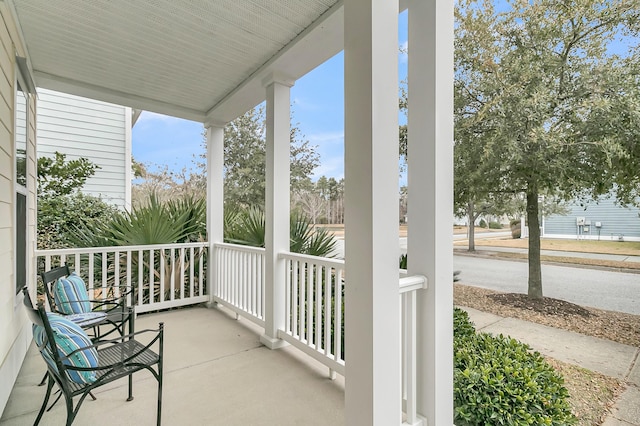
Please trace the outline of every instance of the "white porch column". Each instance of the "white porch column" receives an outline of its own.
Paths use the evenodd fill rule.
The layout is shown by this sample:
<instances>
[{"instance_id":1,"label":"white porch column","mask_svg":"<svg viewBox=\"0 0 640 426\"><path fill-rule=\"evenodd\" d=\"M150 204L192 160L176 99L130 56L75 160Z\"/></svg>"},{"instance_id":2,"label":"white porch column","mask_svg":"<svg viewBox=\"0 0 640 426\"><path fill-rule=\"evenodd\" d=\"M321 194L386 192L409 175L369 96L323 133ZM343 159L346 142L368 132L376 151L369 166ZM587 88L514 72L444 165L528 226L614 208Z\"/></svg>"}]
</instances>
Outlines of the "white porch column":
<instances>
[{"instance_id":1,"label":"white porch column","mask_svg":"<svg viewBox=\"0 0 640 426\"><path fill-rule=\"evenodd\" d=\"M345 296L346 360L345 416L347 425L397 425L401 423L400 326L399 314L398 174L398 0L348 0L344 7L345 62L345 192L346 272Z\"/></svg>"},{"instance_id":2,"label":"white porch column","mask_svg":"<svg viewBox=\"0 0 640 426\"><path fill-rule=\"evenodd\" d=\"M274 349L287 345L277 337L278 329L283 329L285 322L285 261L278 258L278 252L289 251L290 205L290 91L293 81L285 76L273 74L262 81L266 89L266 185L265 219L266 223L265 244L266 249L265 306L265 332L260 339L265 346Z\"/></svg>"},{"instance_id":3,"label":"white porch column","mask_svg":"<svg viewBox=\"0 0 640 426\"><path fill-rule=\"evenodd\" d=\"M453 425L453 330L452 321L453 289L452 284L453 254L453 78L454 2L450 0L409 0L408 7L409 31L408 108L408 203L409 213L408 264L409 274L421 274L427 276L429 288L418 296L418 383L418 412L428 420L428 425Z\"/></svg>"},{"instance_id":4,"label":"white porch column","mask_svg":"<svg viewBox=\"0 0 640 426\"><path fill-rule=\"evenodd\" d=\"M205 127L207 132L207 233L209 245L209 251L208 262L209 268L207 276L207 293L211 304L215 293L215 278L217 275L217 265L215 261L214 248L214 243L222 243L224 238L223 220L224 214L223 166L224 162L224 124L220 123L210 123L205 123Z\"/></svg>"}]
</instances>

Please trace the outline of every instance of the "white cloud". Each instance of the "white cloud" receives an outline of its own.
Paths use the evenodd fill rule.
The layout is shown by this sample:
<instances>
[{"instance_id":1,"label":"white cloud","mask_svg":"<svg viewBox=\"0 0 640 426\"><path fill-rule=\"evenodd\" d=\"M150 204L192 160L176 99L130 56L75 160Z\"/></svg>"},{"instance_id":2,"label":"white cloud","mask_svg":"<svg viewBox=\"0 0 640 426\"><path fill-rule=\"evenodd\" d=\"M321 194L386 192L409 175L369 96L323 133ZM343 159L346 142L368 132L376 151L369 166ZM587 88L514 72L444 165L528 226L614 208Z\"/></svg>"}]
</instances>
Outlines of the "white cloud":
<instances>
[{"instance_id":1,"label":"white cloud","mask_svg":"<svg viewBox=\"0 0 640 426\"><path fill-rule=\"evenodd\" d=\"M322 157L321 164L314 170L312 179L317 179L325 175L328 179L332 177L338 180L344 178L344 160L342 156L335 156L337 157L323 158Z\"/></svg>"},{"instance_id":2,"label":"white cloud","mask_svg":"<svg viewBox=\"0 0 640 426\"><path fill-rule=\"evenodd\" d=\"M408 40L407 40L400 44L400 46L399 59L401 63L407 63L408 61L408 53L407 55L408 49Z\"/></svg>"},{"instance_id":3,"label":"white cloud","mask_svg":"<svg viewBox=\"0 0 640 426\"><path fill-rule=\"evenodd\" d=\"M183 119L166 115L156 113L148 111L142 111L136 123L136 125L143 123L146 125L153 122L158 122L158 121L171 124L172 123L178 123L184 121Z\"/></svg>"},{"instance_id":4,"label":"white cloud","mask_svg":"<svg viewBox=\"0 0 640 426\"><path fill-rule=\"evenodd\" d=\"M320 106L314 103L310 102L308 102L298 97L294 97L292 101L293 106L294 110L296 109L305 110L309 110L311 111L320 109Z\"/></svg>"},{"instance_id":5,"label":"white cloud","mask_svg":"<svg viewBox=\"0 0 640 426\"><path fill-rule=\"evenodd\" d=\"M338 132L332 132L318 133L312 134L308 136L308 140L313 143L323 143L321 144L330 143L343 143L344 139L344 134L343 130Z\"/></svg>"}]
</instances>

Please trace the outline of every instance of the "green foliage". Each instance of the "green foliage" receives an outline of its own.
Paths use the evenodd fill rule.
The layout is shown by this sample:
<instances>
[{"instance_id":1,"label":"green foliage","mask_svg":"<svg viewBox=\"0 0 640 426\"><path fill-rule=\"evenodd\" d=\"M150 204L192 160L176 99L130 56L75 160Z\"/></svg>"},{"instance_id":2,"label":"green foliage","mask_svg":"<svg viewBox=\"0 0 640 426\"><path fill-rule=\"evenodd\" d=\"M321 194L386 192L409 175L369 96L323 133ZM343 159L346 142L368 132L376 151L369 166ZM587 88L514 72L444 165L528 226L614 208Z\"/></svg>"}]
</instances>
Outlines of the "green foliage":
<instances>
[{"instance_id":1,"label":"green foliage","mask_svg":"<svg viewBox=\"0 0 640 426\"><path fill-rule=\"evenodd\" d=\"M290 217L290 251L293 252L322 257L333 257L333 253L336 247L336 239L324 228L315 228L309 219L301 213L294 211ZM265 247L265 219L264 212L255 206L245 210L229 209L225 210L224 229L225 241L230 243L260 247Z\"/></svg>"},{"instance_id":2,"label":"green foliage","mask_svg":"<svg viewBox=\"0 0 640 426\"><path fill-rule=\"evenodd\" d=\"M453 327L454 333L454 339L469 338L474 337L476 330L473 324L470 320L468 313L460 308L454 307Z\"/></svg>"},{"instance_id":3,"label":"green foliage","mask_svg":"<svg viewBox=\"0 0 640 426\"><path fill-rule=\"evenodd\" d=\"M502 224L498 222L492 221L490 221L488 227L489 225L489 229L502 229Z\"/></svg>"},{"instance_id":4,"label":"green foliage","mask_svg":"<svg viewBox=\"0 0 640 426\"><path fill-rule=\"evenodd\" d=\"M117 208L104 202L100 198L80 193L66 196L48 196L40 197L38 201L38 218L37 241L38 249L52 249L73 247L73 237L75 228L80 225L91 228L100 226L114 216L119 214Z\"/></svg>"},{"instance_id":5,"label":"green foliage","mask_svg":"<svg viewBox=\"0 0 640 426\"><path fill-rule=\"evenodd\" d=\"M640 128L638 70L638 54L631 41L640 29L640 11L637 0L602 1L598 0L543 0L534 2L514 1L498 12L491 1L460 0L456 9L455 72L455 130L456 158L456 191L468 200L479 194L484 199L486 194L525 194L527 219L529 224L529 296L542 298L539 233L539 195L565 200L592 198L614 191L623 204L638 194L640 179L638 172ZM628 52L616 54L620 46L628 46Z\"/></svg>"},{"instance_id":6,"label":"green foliage","mask_svg":"<svg viewBox=\"0 0 640 426\"><path fill-rule=\"evenodd\" d=\"M486 228L488 227L487 223L484 219L480 219L478 226L482 228Z\"/></svg>"},{"instance_id":7,"label":"green foliage","mask_svg":"<svg viewBox=\"0 0 640 426\"><path fill-rule=\"evenodd\" d=\"M206 233L206 203L204 199L186 198L160 202L155 195L151 194L146 204L132 208L131 212L117 212L100 222L76 226L70 240L78 247L93 247L135 245L142 245L199 241L204 240Z\"/></svg>"},{"instance_id":8,"label":"green foliage","mask_svg":"<svg viewBox=\"0 0 640 426\"><path fill-rule=\"evenodd\" d=\"M264 114L262 108L254 108L226 125L224 133L224 160L225 178L224 183L225 203L243 208L252 206L264 208L265 192L266 148ZM303 140L297 127L292 126L290 133L291 150L290 155L290 177L291 189L295 192L299 187L304 179L309 176L318 164L319 158L314 146Z\"/></svg>"},{"instance_id":9,"label":"green foliage","mask_svg":"<svg viewBox=\"0 0 640 426\"><path fill-rule=\"evenodd\" d=\"M476 333L466 314L456 308L454 312L454 396L455 424L460 426L493 425L572 425L578 421L571 412L568 402L568 392L563 385L563 379L544 359L538 352L531 352L531 348L527 345L502 335L495 337L485 333Z\"/></svg>"},{"instance_id":10,"label":"green foliage","mask_svg":"<svg viewBox=\"0 0 640 426\"><path fill-rule=\"evenodd\" d=\"M88 178L94 175L99 166L94 164L86 158L80 158L73 160L66 161L66 155L56 151L54 158L44 157L38 158L37 166L38 176L38 196L63 196L72 194L80 189L85 183Z\"/></svg>"}]
</instances>

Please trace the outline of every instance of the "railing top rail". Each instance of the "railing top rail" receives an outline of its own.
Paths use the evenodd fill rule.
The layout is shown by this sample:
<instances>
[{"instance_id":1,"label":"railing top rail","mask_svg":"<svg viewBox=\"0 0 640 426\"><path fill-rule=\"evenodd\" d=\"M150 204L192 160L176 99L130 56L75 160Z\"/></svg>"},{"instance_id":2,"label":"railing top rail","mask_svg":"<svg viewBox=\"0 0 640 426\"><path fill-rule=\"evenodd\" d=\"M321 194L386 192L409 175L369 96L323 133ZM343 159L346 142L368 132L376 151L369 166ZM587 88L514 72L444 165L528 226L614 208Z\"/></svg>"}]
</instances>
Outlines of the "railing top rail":
<instances>
[{"instance_id":1,"label":"railing top rail","mask_svg":"<svg viewBox=\"0 0 640 426\"><path fill-rule=\"evenodd\" d=\"M92 247L60 249L35 250L35 256L58 255L68 255L94 253L113 252L120 252L144 250L152 250L172 248L180 249L181 248L206 248L210 244L207 242L193 242L189 243L170 243L164 244L120 246Z\"/></svg>"},{"instance_id":2,"label":"railing top rail","mask_svg":"<svg viewBox=\"0 0 640 426\"><path fill-rule=\"evenodd\" d=\"M427 278L422 275L414 275L412 276L404 277L399 280L399 289L401 294L404 293L420 289L426 289L428 286Z\"/></svg>"},{"instance_id":3,"label":"railing top rail","mask_svg":"<svg viewBox=\"0 0 640 426\"><path fill-rule=\"evenodd\" d=\"M265 248L261 247L250 246L237 244L225 243L215 243L214 246L216 248L221 248L230 249L238 251L254 253L263 253L266 251Z\"/></svg>"},{"instance_id":4,"label":"railing top rail","mask_svg":"<svg viewBox=\"0 0 640 426\"><path fill-rule=\"evenodd\" d=\"M279 258L284 259L288 259L312 263L328 267L343 268L345 264L344 260L340 259L336 259L314 256L296 253L290 252L280 252L278 255Z\"/></svg>"}]
</instances>

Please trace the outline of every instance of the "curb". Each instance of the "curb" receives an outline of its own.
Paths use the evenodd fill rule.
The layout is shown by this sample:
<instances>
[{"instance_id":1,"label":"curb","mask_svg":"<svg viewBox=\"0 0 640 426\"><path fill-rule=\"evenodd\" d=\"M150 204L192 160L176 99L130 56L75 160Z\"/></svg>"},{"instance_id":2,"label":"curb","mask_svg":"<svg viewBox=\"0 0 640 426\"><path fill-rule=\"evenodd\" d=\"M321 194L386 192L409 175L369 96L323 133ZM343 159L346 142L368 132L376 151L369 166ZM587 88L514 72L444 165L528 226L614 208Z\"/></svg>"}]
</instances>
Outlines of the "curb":
<instances>
[{"instance_id":1,"label":"curb","mask_svg":"<svg viewBox=\"0 0 640 426\"><path fill-rule=\"evenodd\" d=\"M572 267L584 269L589 269L627 273L640 274L640 269L626 268L610 267L598 265L579 264L577 263L561 262L546 260L541 260L542 265L543 264L558 266ZM516 262L527 263L529 259L522 258L502 257L500 251L485 250L473 252L470 252L464 249L458 249L454 248L453 255L483 258L498 260L512 261ZM572 257L576 259L580 259L580 257ZM562 256L566 258L568 256Z\"/></svg>"}]
</instances>

